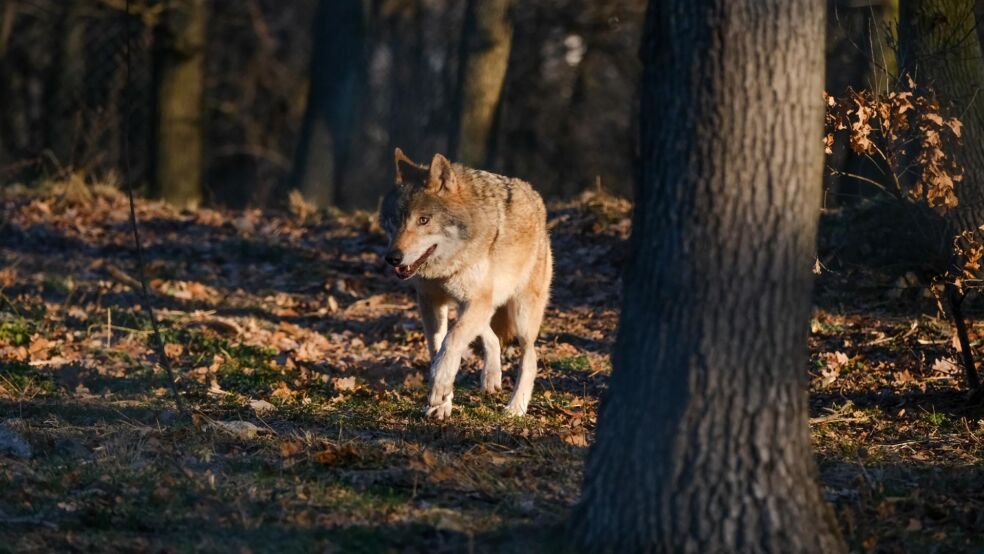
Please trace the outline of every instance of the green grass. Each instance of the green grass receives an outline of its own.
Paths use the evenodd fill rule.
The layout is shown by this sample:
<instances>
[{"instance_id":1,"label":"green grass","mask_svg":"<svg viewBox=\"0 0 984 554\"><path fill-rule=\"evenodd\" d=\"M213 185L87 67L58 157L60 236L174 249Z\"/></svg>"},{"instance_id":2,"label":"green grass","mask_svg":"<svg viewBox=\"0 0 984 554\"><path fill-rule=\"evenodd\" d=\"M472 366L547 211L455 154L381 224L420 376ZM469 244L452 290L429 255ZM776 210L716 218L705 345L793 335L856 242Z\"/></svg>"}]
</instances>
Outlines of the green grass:
<instances>
[{"instance_id":1,"label":"green grass","mask_svg":"<svg viewBox=\"0 0 984 554\"><path fill-rule=\"evenodd\" d=\"M50 393L55 390L55 384L51 377L26 363L14 361L0 361L0 385L16 398L29 398Z\"/></svg>"},{"instance_id":2,"label":"green grass","mask_svg":"<svg viewBox=\"0 0 984 554\"><path fill-rule=\"evenodd\" d=\"M560 371L572 371L589 372L593 370L590 360L586 355L579 355L557 359L550 362L551 367Z\"/></svg>"},{"instance_id":3,"label":"green grass","mask_svg":"<svg viewBox=\"0 0 984 554\"><path fill-rule=\"evenodd\" d=\"M34 325L21 318L17 318L9 321L0 321L0 344L7 344L11 346L29 346L31 337L34 332Z\"/></svg>"}]
</instances>

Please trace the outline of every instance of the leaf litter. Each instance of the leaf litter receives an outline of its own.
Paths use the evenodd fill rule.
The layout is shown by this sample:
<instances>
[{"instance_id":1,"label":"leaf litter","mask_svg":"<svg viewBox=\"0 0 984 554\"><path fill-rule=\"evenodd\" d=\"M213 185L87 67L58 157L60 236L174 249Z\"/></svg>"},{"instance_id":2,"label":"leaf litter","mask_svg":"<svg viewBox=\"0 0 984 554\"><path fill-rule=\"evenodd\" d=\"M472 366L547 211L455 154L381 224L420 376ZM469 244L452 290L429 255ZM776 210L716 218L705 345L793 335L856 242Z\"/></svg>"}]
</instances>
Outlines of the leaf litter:
<instances>
[{"instance_id":1,"label":"leaf litter","mask_svg":"<svg viewBox=\"0 0 984 554\"><path fill-rule=\"evenodd\" d=\"M158 202L139 202L150 286L182 393L196 412L190 423L175 413L160 369L153 360L149 329L135 282L125 198L102 186L77 202L29 192L4 193L0 209L0 427L12 446L0 453L0 537L18 551L100 550L383 551L465 550L498 551L503 545L539 539L515 529L547 529L560 523L577 500L585 452L593 440L598 403L610 373L631 204L596 192L550 208L557 278L539 342L541 373L528 418L517 420L501 414L515 372L516 348L506 349L504 394L491 399L478 393L480 355L465 359L455 392L460 407L448 424L421 418L429 362L410 287L389 275L381 258L386 242L368 213L328 214L307 208L283 214L256 210L177 212ZM824 491L855 550L876 552L923 551L932 545L949 552L974 551L984 535L984 415L961 404L959 359L948 324L917 300L892 298L897 276L843 268L820 275L810 337L811 426ZM984 327L974 326L971 339L979 346Z\"/></svg>"}]
</instances>

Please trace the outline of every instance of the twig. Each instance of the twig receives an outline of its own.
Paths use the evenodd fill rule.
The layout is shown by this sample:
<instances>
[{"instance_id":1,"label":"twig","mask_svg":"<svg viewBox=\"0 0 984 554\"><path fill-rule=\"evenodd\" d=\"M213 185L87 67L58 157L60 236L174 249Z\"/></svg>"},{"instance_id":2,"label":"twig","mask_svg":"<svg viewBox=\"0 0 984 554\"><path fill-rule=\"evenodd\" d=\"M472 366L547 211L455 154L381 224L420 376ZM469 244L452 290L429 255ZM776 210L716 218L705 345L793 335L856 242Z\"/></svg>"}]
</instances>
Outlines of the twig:
<instances>
[{"instance_id":1,"label":"twig","mask_svg":"<svg viewBox=\"0 0 984 554\"><path fill-rule=\"evenodd\" d=\"M107 273L122 284L134 290L140 290L142 286L141 282L135 279L114 265L108 264L104 267Z\"/></svg>"},{"instance_id":2,"label":"twig","mask_svg":"<svg viewBox=\"0 0 984 554\"><path fill-rule=\"evenodd\" d=\"M861 346L866 347L877 345L909 337L918 329L918 320L914 320L911 325L910 329L904 332L892 336L888 336L862 343Z\"/></svg>"},{"instance_id":3,"label":"twig","mask_svg":"<svg viewBox=\"0 0 984 554\"><path fill-rule=\"evenodd\" d=\"M946 286L951 312L958 338L966 376L966 381L969 388L977 395L981 392L981 384L978 376L965 321L962 312L962 303L964 299L964 295L953 285L948 283Z\"/></svg>"},{"instance_id":4,"label":"twig","mask_svg":"<svg viewBox=\"0 0 984 554\"><path fill-rule=\"evenodd\" d=\"M167 375L169 387L173 395L178 411L185 415L188 413L182 397L177 389L175 376L169 359L164 348L164 343L160 333L154 312L152 300L148 292L146 280L142 245L140 239L135 209L134 193L130 173L129 136L130 128L129 119L129 100L131 89L131 62L130 7L131 0L125 0L124 19L125 63L126 70L124 90L123 149L124 174L123 179L126 185L129 203L130 221L133 236L140 288L143 301L146 306L159 362L164 368Z\"/></svg>"}]
</instances>

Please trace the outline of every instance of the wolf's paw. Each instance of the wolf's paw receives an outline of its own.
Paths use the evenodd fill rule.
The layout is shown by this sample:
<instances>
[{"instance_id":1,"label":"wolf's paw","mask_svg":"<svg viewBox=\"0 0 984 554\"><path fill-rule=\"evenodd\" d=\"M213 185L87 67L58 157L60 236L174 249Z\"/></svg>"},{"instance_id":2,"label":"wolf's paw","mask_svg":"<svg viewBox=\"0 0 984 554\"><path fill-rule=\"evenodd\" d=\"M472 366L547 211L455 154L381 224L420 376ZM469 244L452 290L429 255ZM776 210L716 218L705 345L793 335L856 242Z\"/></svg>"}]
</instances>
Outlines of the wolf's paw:
<instances>
[{"instance_id":1,"label":"wolf's paw","mask_svg":"<svg viewBox=\"0 0 984 554\"><path fill-rule=\"evenodd\" d=\"M488 368L482 371L482 380L481 391L488 394L494 394L502 390L502 376L501 369L494 371L490 371Z\"/></svg>"},{"instance_id":2,"label":"wolf's paw","mask_svg":"<svg viewBox=\"0 0 984 554\"><path fill-rule=\"evenodd\" d=\"M493 379L489 377L484 378L481 388L481 392L492 395L502 391L501 375L498 379Z\"/></svg>"},{"instance_id":3,"label":"wolf's paw","mask_svg":"<svg viewBox=\"0 0 984 554\"><path fill-rule=\"evenodd\" d=\"M445 386L434 385L429 396L429 404L425 411L425 416L442 420L451 415L453 406L452 402L453 394L451 386L443 387Z\"/></svg>"},{"instance_id":4,"label":"wolf's paw","mask_svg":"<svg viewBox=\"0 0 984 554\"><path fill-rule=\"evenodd\" d=\"M510 402L505 406L504 411L511 416L520 417L526 415L529 399L514 395Z\"/></svg>"},{"instance_id":5,"label":"wolf's paw","mask_svg":"<svg viewBox=\"0 0 984 554\"><path fill-rule=\"evenodd\" d=\"M438 420L443 420L446 418L450 418L451 412L452 414L453 405L451 401L446 402L438 405L433 405L426 407L425 416L431 418L435 418Z\"/></svg>"}]
</instances>

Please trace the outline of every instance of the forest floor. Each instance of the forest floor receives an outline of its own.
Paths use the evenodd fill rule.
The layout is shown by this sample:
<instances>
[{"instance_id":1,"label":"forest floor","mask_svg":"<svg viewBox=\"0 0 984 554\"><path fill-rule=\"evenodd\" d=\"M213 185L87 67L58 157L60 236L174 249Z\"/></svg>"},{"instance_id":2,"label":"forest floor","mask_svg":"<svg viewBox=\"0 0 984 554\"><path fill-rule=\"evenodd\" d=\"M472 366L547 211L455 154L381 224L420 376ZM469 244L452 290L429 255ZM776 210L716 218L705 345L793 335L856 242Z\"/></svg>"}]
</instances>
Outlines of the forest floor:
<instances>
[{"instance_id":1,"label":"forest floor","mask_svg":"<svg viewBox=\"0 0 984 554\"><path fill-rule=\"evenodd\" d=\"M520 549L563 520L578 497L584 455L593 438L599 394L605 389L620 300L619 270L625 258L630 205L598 194L552 206L550 217L556 262L554 296L539 341L542 368L529 415L521 420L502 415L508 392L494 399L478 394L478 359L465 362L456 387L456 408L450 422L423 419L427 355L410 288L387 271L380 259L386 241L368 214L311 214L300 204L290 213L211 211L180 214L154 202L139 202L149 286L181 391L194 415L179 414L153 355L149 324L139 296L125 197L103 188L73 187L41 194L7 191L0 201L0 551L458 552ZM979 552L984 546L984 411L966 406L951 328L921 291L874 269L822 269L811 328L809 367L811 426L823 486L853 550L861 552ZM506 390L514 373L516 351L506 351ZM984 341L984 319L971 330L975 346Z\"/></svg>"}]
</instances>

